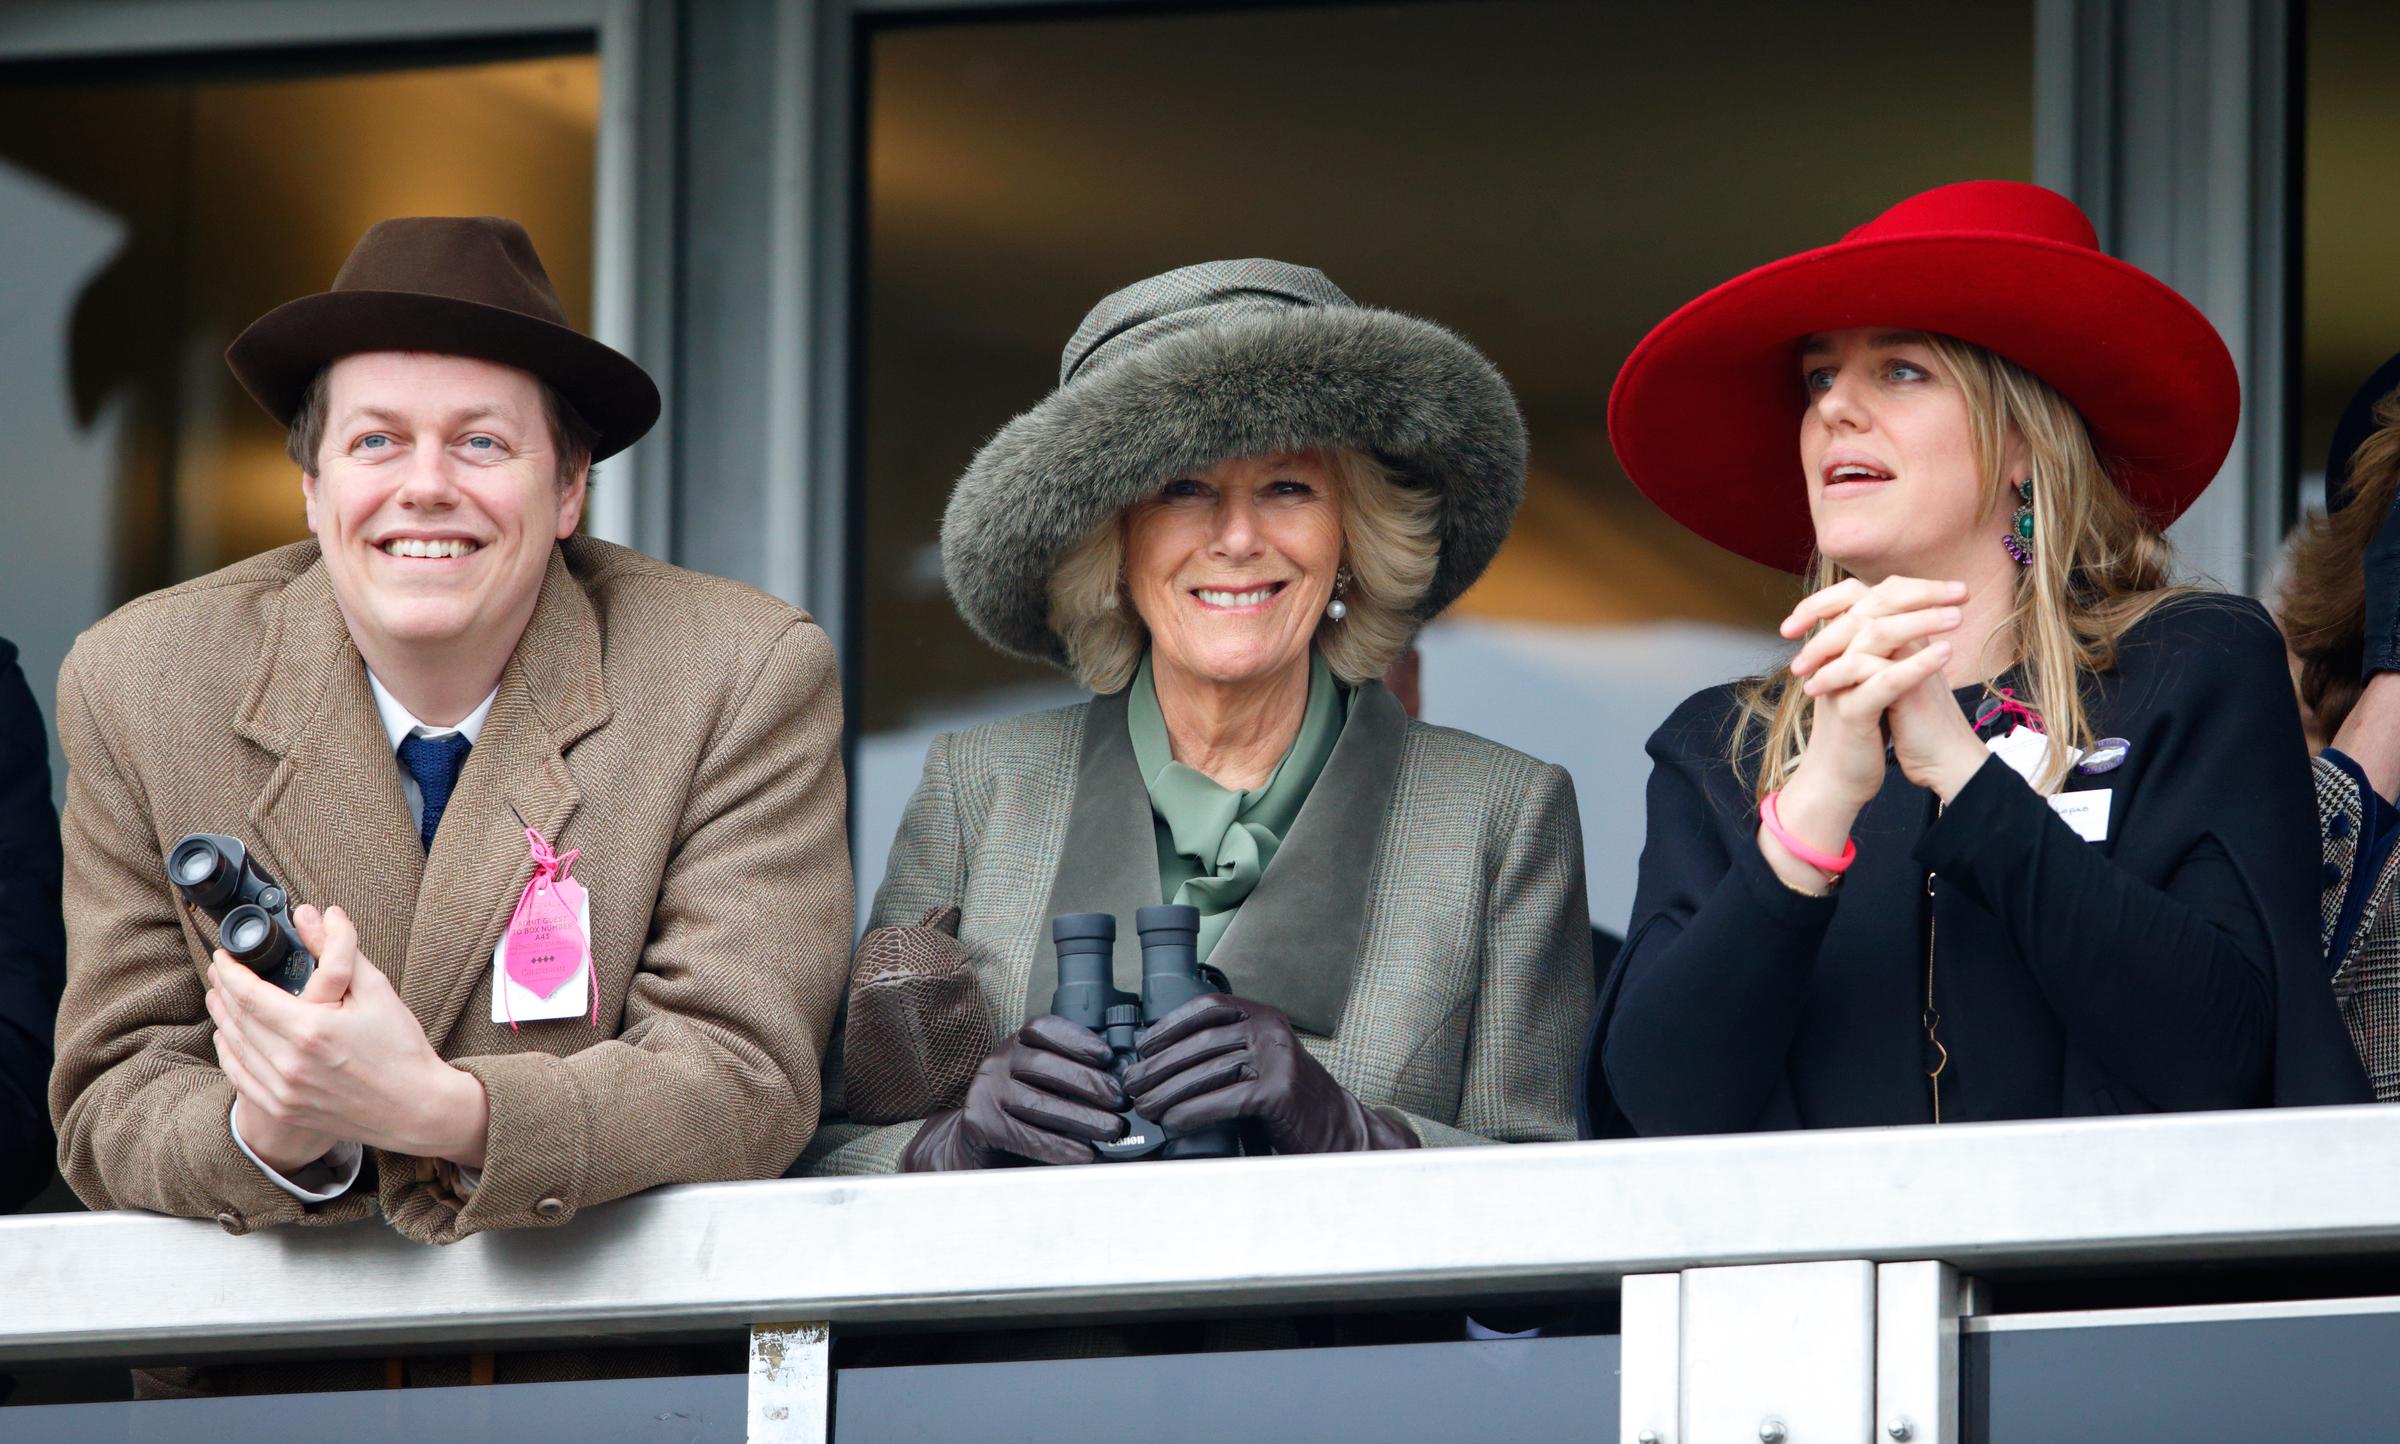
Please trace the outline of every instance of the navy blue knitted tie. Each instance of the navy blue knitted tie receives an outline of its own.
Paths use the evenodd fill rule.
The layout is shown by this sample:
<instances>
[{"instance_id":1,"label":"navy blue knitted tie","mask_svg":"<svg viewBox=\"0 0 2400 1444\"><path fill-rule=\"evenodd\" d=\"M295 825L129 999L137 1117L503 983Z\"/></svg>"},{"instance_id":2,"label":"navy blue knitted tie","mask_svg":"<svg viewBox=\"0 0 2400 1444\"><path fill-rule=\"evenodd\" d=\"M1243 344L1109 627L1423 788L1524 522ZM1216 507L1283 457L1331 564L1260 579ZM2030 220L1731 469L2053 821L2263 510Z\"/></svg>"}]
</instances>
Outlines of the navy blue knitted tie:
<instances>
[{"instance_id":1,"label":"navy blue knitted tie","mask_svg":"<svg viewBox=\"0 0 2400 1444\"><path fill-rule=\"evenodd\" d=\"M463 733L454 733L434 739L411 734L399 742L398 755L417 783L422 796L421 841L428 852L472 744Z\"/></svg>"}]
</instances>

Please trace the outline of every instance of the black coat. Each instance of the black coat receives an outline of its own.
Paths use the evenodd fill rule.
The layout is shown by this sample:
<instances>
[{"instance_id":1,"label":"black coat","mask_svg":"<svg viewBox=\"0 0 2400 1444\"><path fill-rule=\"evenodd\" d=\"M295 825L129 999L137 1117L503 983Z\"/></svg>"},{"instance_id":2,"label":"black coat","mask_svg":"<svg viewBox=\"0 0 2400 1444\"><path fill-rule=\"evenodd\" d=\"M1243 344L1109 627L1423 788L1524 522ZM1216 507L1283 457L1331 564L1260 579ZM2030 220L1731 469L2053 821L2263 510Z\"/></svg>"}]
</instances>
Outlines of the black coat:
<instances>
[{"instance_id":1,"label":"black coat","mask_svg":"<svg viewBox=\"0 0 2400 1444\"><path fill-rule=\"evenodd\" d=\"M51 1174L53 1143L45 1099L52 1058L53 1024L64 978L64 940L61 907L61 845L58 819L51 800L47 732L11 644L0 638L0 1212L18 1207L42 1188Z\"/></svg>"},{"instance_id":2,"label":"black coat","mask_svg":"<svg viewBox=\"0 0 2400 1444\"><path fill-rule=\"evenodd\" d=\"M1785 887L1758 851L1752 793L1725 759L1735 693L1721 686L1689 698L1651 739L1648 829L1628 938L1606 982L1585 1065L1585 1133L1605 1137L1932 1122L1925 1030L1928 927L1933 940L1932 999L1948 1060L1940 1078L1943 1122L2370 1100L2317 948L2319 857L2307 756L2278 633L2250 599L2210 596L2166 603L2127 632L2115 668L2090 680L2086 707L2096 734L2131 744L2115 771L2069 775L2063 789L2113 792L2107 839L2086 843L1998 757L1987 762L1945 809L1893 767L1852 828L1859 856L1836 892L1816 898ZM1958 693L1970 712L1985 692Z\"/></svg>"}]
</instances>

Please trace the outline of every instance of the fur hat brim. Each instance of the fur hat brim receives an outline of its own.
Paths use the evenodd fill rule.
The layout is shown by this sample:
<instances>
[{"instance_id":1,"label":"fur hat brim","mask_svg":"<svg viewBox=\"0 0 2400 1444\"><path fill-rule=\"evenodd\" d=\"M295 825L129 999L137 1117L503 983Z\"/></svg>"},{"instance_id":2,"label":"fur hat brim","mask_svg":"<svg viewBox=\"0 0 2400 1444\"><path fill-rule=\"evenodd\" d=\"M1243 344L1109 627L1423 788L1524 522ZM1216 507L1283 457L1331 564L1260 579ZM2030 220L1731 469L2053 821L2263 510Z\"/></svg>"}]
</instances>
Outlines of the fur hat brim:
<instances>
[{"instance_id":1,"label":"fur hat brim","mask_svg":"<svg viewBox=\"0 0 2400 1444\"><path fill-rule=\"evenodd\" d=\"M954 602L975 631L997 649L1066 666L1066 646L1049 624L1048 584L1062 555L1102 521L1155 494L1163 482L1231 458L1339 447L1366 451L1394 470L1400 483L1431 488L1442 497L1435 578L1415 610L1420 624L1440 613L1479 578L1506 537L1523 494L1527 452L1524 422L1509 387L1494 366L1462 338L1430 322L1374 308L1315 307L1234 317L1167 336L1094 373L1078 376L1003 428L979 452L953 489L940 533L945 575Z\"/></svg>"}]
</instances>

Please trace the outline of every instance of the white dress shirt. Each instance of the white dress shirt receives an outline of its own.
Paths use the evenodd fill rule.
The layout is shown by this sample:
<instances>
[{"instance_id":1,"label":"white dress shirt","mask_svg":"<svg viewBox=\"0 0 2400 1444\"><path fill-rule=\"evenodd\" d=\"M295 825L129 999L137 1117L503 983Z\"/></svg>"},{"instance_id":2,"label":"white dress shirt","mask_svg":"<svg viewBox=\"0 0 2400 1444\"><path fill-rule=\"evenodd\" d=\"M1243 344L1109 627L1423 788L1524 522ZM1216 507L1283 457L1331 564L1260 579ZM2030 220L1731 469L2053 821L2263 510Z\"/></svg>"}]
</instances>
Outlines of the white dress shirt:
<instances>
[{"instance_id":1,"label":"white dress shirt","mask_svg":"<svg viewBox=\"0 0 2400 1444\"><path fill-rule=\"evenodd\" d=\"M424 804L420 786L396 752L401 742L411 735L437 740L455 734L464 735L470 747L476 742L497 694L497 687L455 727L437 727L419 720L387 690L369 668L368 681L398 769L412 822L421 828ZM298 1170L295 1176L287 1177L258 1157L242 1137L231 1113L228 1122L236 1145L277 1185L303 1202L324 1202L339 1197L355 1184L363 1164L363 1149L358 1142L339 1142L324 1157ZM462 1184L471 1191L481 1171L462 1169Z\"/></svg>"}]
</instances>

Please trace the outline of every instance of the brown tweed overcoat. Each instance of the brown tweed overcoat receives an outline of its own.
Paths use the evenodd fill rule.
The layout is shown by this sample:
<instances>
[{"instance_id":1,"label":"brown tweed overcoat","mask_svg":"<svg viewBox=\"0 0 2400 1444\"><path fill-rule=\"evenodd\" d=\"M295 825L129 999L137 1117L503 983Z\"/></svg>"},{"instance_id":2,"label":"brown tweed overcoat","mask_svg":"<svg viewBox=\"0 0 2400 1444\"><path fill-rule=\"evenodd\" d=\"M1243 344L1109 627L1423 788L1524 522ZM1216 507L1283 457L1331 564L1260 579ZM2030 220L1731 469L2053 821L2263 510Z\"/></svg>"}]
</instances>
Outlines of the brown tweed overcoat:
<instances>
[{"instance_id":1,"label":"brown tweed overcoat","mask_svg":"<svg viewBox=\"0 0 2400 1444\"><path fill-rule=\"evenodd\" d=\"M1404 1122L1428 1147L1572 1139L1577 1058L1595 1004L1579 813L1565 770L1474 735L1412 721L1379 683L1360 688L1339 742L1271 865L1212 955L1237 992L1283 1009L1308 1049L1360 1100ZM1047 924L1058 913L1093 910L1119 915L1116 986L1140 986L1133 909L1161 901L1151 807L1131 750L1122 691L1073 707L1012 718L936 738L893 845L871 925L914 924L935 908L960 908L959 937L980 981L993 1045L1047 1005L1057 977ZM818 1175L892 1170L918 1123L871 1128L830 1117L805 1162Z\"/></svg>"},{"instance_id":2,"label":"brown tweed overcoat","mask_svg":"<svg viewBox=\"0 0 2400 1444\"><path fill-rule=\"evenodd\" d=\"M375 1207L408 1237L438 1244L490 1229L562 1224L583 1208L662 1183L776 1176L807 1142L818 1116L820 1063L846 971L852 908L835 663L827 640L803 612L746 587L674 568L600 541L573 538L554 549L536 606L428 854L421 850L390 748L314 542L289 546L127 605L82 636L59 675L58 721L70 769L64 822L69 965L51 1093L63 1174L87 1204L217 1219L230 1230L356 1221ZM439 1052L483 1081L490 1100L489 1150L480 1185L463 1202L422 1160L374 1152L359 1188L322 1206L295 1201L246 1158L228 1133L232 1086L215 1065L203 995L209 943L174 902L161 850L193 830L237 834L299 901L342 905ZM491 957L529 870L519 814L578 862L590 896L600 1021L490 1022Z\"/></svg>"}]
</instances>

